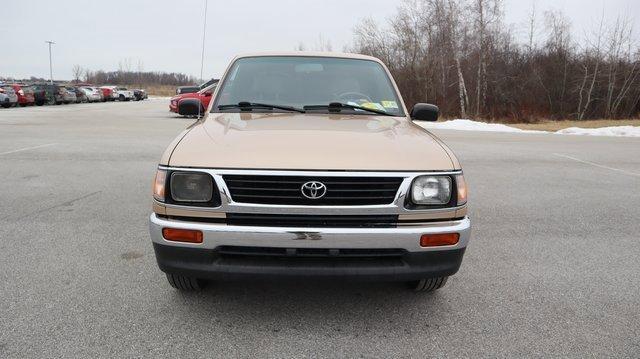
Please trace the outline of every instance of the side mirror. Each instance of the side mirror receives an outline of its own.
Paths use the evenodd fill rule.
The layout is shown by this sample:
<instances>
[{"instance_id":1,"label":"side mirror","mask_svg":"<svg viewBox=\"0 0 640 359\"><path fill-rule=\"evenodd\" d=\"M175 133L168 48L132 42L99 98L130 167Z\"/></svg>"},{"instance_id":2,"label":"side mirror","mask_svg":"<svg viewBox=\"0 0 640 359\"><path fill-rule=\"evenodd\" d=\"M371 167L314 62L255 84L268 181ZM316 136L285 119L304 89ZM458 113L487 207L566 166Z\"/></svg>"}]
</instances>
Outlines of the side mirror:
<instances>
[{"instance_id":1,"label":"side mirror","mask_svg":"<svg viewBox=\"0 0 640 359\"><path fill-rule=\"evenodd\" d=\"M421 103L417 103L413 108L411 112L411 119L417 121L425 121L436 122L438 119L439 113L439 109L436 105Z\"/></svg>"},{"instance_id":2,"label":"side mirror","mask_svg":"<svg viewBox=\"0 0 640 359\"><path fill-rule=\"evenodd\" d=\"M178 113L183 116L194 117L200 117L205 115L205 111L202 107L201 102L197 99L191 99L190 98L181 100L178 104Z\"/></svg>"}]
</instances>

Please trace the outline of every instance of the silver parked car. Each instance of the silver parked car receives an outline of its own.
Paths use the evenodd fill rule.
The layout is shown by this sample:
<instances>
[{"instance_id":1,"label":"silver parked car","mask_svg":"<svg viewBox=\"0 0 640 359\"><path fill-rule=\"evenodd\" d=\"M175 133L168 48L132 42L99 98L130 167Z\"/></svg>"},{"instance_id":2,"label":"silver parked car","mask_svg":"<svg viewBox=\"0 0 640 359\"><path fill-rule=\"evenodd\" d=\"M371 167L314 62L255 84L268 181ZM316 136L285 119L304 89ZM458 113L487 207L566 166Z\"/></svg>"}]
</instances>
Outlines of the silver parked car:
<instances>
[{"instance_id":1,"label":"silver parked car","mask_svg":"<svg viewBox=\"0 0 640 359\"><path fill-rule=\"evenodd\" d=\"M65 87L62 87L63 103L66 104L76 103L77 101L77 97L75 93L75 91Z\"/></svg>"},{"instance_id":2,"label":"silver parked car","mask_svg":"<svg viewBox=\"0 0 640 359\"><path fill-rule=\"evenodd\" d=\"M99 89L91 87L81 87L80 90L83 91L87 98L88 102L98 102L102 101L102 93Z\"/></svg>"}]
</instances>

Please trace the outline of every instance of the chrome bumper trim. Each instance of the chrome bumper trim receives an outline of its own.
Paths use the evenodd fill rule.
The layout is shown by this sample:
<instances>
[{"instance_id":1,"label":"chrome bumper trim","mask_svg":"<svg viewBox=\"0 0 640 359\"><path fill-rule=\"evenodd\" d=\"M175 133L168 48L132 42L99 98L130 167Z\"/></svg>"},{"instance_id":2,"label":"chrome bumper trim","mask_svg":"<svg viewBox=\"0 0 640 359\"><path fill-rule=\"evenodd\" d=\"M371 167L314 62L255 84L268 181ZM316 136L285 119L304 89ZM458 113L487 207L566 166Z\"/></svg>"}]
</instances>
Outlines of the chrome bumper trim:
<instances>
[{"instance_id":1,"label":"chrome bumper trim","mask_svg":"<svg viewBox=\"0 0 640 359\"><path fill-rule=\"evenodd\" d=\"M149 221L151 239L155 243L180 247L213 249L223 245L232 246L247 246L293 248L331 248L335 249L346 248L354 249L363 248L385 248L404 249L410 252L440 251L466 248L471 235L470 220L466 218L456 221L437 222L415 227L381 228L303 228L281 227L230 226L223 224L213 224L166 220L152 214ZM162 235L162 228L174 228L198 230L202 231L204 235L204 244L191 244L172 242L165 240ZM419 243L421 234L450 233L460 233L459 243L453 246L422 248Z\"/></svg>"}]
</instances>

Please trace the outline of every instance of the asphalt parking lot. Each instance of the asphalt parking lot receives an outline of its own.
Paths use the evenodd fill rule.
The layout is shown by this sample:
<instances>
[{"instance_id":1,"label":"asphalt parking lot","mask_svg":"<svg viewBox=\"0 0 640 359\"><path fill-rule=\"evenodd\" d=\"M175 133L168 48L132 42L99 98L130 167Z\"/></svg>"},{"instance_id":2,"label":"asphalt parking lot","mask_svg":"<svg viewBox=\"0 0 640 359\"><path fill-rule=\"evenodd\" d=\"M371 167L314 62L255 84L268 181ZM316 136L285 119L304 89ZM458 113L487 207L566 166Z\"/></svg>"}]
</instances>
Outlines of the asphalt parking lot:
<instances>
[{"instance_id":1,"label":"asphalt parking lot","mask_svg":"<svg viewBox=\"0 0 640 359\"><path fill-rule=\"evenodd\" d=\"M442 291L432 295L415 295L398 284L285 283L265 282L215 283L202 293L183 294L171 289L157 267L146 227L151 205L151 181L161 153L174 136L192 121L169 115L166 99L140 102L21 108L0 111L0 358L54 357L426 357L640 357L640 171L640 139L446 131L435 131L452 147L462 161L470 190L470 211L475 230L461 270Z\"/></svg>"}]
</instances>

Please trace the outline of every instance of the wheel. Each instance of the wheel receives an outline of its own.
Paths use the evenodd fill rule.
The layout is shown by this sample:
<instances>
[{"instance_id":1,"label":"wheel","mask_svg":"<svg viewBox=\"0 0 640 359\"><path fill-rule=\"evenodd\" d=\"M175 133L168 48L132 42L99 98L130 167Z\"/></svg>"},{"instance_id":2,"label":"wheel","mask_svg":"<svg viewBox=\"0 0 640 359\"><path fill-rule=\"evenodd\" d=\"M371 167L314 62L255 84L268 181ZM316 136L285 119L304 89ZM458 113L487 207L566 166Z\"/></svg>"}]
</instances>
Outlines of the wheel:
<instances>
[{"instance_id":1,"label":"wheel","mask_svg":"<svg viewBox=\"0 0 640 359\"><path fill-rule=\"evenodd\" d=\"M119 95L119 101L125 101L125 96L123 95Z\"/></svg>"},{"instance_id":2,"label":"wheel","mask_svg":"<svg viewBox=\"0 0 640 359\"><path fill-rule=\"evenodd\" d=\"M435 291L445 286L449 277L439 277L437 278L432 278L424 279L417 281L409 282L409 286L413 291L418 292L422 292L426 293Z\"/></svg>"},{"instance_id":3,"label":"wheel","mask_svg":"<svg viewBox=\"0 0 640 359\"><path fill-rule=\"evenodd\" d=\"M5 108L10 108L11 106L11 104L2 104L2 107Z\"/></svg>"},{"instance_id":4,"label":"wheel","mask_svg":"<svg viewBox=\"0 0 640 359\"><path fill-rule=\"evenodd\" d=\"M166 273L166 276L169 283L172 287L181 291L198 291L202 290L205 286L206 282L200 279L173 274Z\"/></svg>"}]
</instances>

